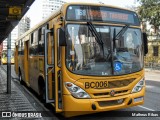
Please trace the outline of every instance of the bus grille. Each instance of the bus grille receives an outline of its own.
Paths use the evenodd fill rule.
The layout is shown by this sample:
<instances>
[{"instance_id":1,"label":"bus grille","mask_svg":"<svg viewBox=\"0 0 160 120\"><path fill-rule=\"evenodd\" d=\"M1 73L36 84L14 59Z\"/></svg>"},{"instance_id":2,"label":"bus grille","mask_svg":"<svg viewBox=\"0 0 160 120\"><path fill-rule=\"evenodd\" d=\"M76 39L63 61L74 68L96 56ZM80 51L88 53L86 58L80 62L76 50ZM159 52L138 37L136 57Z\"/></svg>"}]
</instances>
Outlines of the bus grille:
<instances>
[{"instance_id":1,"label":"bus grille","mask_svg":"<svg viewBox=\"0 0 160 120\"><path fill-rule=\"evenodd\" d=\"M119 80L112 81L108 81L108 88L117 88L127 86L135 80L135 78L130 78L132 79Z\"/></svg>"},{"instance_id":2,"label":"bus grille","mask_svg":"<svg viewBox=\"0 0 160 120\"><path fill-rule=\"evenodd\" d=\"M105 101L99 101L98 103L100 107L104 107L109 106L119 105L123 103L124 101L124 99L120 100L122 101L117 100Z\"/></svg>"},{"instance_id":3,"label":"bus grille","mask_svg":"<svg viewBox=\"0 0 160 120\"><path fill-rule=\"evenodd\" d=\"M104 92L106 93L94 93L94 96L98 96L96 97L101 96L110 97L110 93L108 92ZM127 90L123 90L121 91L115 91L115 96L123 94L125 94L129 91Z\"/></svg>"},{"instance_id":4,"label":"bus grille","mask_svg":"<svg viewBox=\"0 0 160 120\"><path fill-rule=\"evenodd\" d=\"M102 98L107 97L112 97L110 94L110 93L113 88L115 91L115 92L114 96L118 96L125 95L130 93L130 88L123 89L119 90L114 89L116 88L118 88L127 86L132 83L135 79L136 78L130 78L132 79L118 80L108 81L108 85L105 92L100 92L92 93L93 96L91 97L96 98L102 97L100 98L104 97Z\"/></svg>"}]
</instances>

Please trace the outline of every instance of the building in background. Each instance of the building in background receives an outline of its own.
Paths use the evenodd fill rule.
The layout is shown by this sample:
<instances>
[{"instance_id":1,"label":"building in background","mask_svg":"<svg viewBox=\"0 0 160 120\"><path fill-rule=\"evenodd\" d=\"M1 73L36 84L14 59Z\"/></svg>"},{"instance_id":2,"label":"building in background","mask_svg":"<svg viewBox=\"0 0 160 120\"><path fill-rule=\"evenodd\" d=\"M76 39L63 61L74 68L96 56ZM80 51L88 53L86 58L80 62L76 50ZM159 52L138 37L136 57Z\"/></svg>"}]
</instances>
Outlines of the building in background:
<instances>
[{"instance_id":1,"label":"building in background","mask_svg":"<svg viewBox=\"0 0 160 120\"><path fill-rule=\"evenodd\" d=\"M30 18L29 18L25 16L24 16L16 27L12 30L11 35L11 50L14 50L15 46L15 40L24 33L30 29L30 22L31 22ZM7 50L7 37L3 42L3 50Z\"/></svg>"},{"instance_id":2,"label":"building in background","mask_svg":"<svg viewBox=\"0 0 160 120\"><path fill-rule=\"evenodd\" d=\"M156 63L160 64L160 34L156 34L152 33L149 34L148 32L148 53L145 58L145 62L148 63Z\"/></svg>"},{"instance_id":3,"label":"building in background","mask_svg":"<svg viewBox=\"0 0 160 120\"><path fill-rule=\"evenodd\" d=\"M62 4L66 3L62 0L42 0L42 19L44 19L48 17L52 12L53 14L53 10L54 11L61 7L62 5Z\"/></svg>"},{"instance_id":4,"label":"building in background","mask_svg":"<svg viewBox=\"0 0 160 120\"><path fill-rule=\"evenodd\" d=\"M151 68L152 71L152 69L156 70L160 70L160 27L157 31L157 33L155 30L153 26L151 25L150 24L148 28L148 25L146 25L146 29L145 33L146 32L148 36L148 53L145 57L145 67L147 68Z\"/></svg>"},{"instance_id":5,"label":"building in background","mask_svg":"<svg viewBox=\"0 0 160 120\"><path fill-rule=\"evenodd\" d=\"M26 16L22 18L18 25L18 37L22 35L24 33L30 29L30 25L31 21L29 17Z\"/></svg>"},{"instance_id":6,"label":"building in background","mask_svg":"<svg viewBox=\"0 0 160 120\"><path fill-rule=\"evenodd\" d=\"M62 4L66 3L62 0L42 0L39 5L43 7L40 8L43 10L38 11L42 14L39 16L43 17L40 19L42 20L46 18L56 10L62 6ZM29 30L31 25L31 21L30 18L25 16L26 17L23 17L16 28L12 31L11 36L11 49L13 50L15 46L15 40L24 33ZM3 50L6 50L7 48L7 39L3 41ZM36 18L37 17L33 18L36 19Z\"/></svg>"},{"instance_id":7,"label":"building in background","mask_svg":"<svg viewBox=\"0 0 160 120\"><path fill-rule=\"evenodd\" d=\"M18 25L12 30L11 35L11 50L14 50L15 46L15 40L17 39L18 35ZM3 50L7 50L7 37L3 42Z\"/></svg>"},{"instance_id":8,"label":"building in background","mask_svg":"<svg viewBox=\"0 0 160 120\"><path fill-rule=\"evenodd\" d=\"M145 65L148 67L159 67L156 69L160 69L160 26L158 30L155 30L154 26L148 23L150 22L146 21L142 21L141 24L141 28L143 32L147 33L148 43L148 53L145 57Z\"/></svg>"}]
</instances>

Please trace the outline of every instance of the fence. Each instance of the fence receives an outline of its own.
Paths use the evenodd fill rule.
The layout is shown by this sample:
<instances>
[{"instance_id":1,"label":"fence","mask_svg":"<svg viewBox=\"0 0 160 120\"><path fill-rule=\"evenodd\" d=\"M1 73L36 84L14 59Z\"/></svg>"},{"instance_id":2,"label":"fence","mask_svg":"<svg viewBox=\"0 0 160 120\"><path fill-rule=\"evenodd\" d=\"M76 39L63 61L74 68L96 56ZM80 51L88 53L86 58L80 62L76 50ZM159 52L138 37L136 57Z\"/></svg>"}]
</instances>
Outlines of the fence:
<instances>
[{"instance_id":1,"label":"fence","mask_svg":"<svg viewBox=\"0 0 160 120\"><path fill-rule=\"evenodd\" d=\"M160 70L160 63L148 62L149 63L145 63L145 67L146 69L155 70Z\"/></svg>"}]
</instances>

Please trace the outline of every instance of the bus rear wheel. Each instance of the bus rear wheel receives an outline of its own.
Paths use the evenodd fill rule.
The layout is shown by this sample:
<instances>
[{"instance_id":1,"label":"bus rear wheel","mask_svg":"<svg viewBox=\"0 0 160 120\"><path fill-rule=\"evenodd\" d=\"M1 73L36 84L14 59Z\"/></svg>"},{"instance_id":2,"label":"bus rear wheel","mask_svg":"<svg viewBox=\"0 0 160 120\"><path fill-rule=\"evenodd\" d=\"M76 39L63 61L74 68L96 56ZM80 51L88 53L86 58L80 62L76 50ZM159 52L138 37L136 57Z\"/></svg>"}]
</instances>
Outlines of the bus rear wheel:
<instances>
[{"instance_id":1,"label":"bus rear wheel","mask_svg":"<svg viewBox=\"0 0 160 120\"><path fill-rule=\"evenodd\" d=\"M19 72L19 80L20 84L24 84L23 83L21 72Z\"/></svg>"},{"instance_id":2,"label":"bus rear wheel","mask_svg":"<svg viewBox=\"0 0 160 120\"><path fill-rule=\"evenodd\" d=\"M39 86L39 91L40 95L39 93L40 99L44 104L46 100L45 88L45 85L43 81L40 81Z\"/></svg>"}]
</instances>

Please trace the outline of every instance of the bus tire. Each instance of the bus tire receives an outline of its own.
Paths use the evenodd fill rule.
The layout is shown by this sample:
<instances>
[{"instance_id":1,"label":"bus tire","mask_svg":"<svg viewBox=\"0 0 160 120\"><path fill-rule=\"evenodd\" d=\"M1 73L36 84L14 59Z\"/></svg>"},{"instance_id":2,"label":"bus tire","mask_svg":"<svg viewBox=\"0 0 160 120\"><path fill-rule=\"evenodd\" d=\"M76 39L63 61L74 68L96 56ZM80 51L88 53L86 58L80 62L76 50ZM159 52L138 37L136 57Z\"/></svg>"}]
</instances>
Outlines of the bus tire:
<instances>
[{"instance_id":1,"label":"bus tire","mask_svg":"<svg viewBox=\"0 0 160 120\"><path fill-rule=\"evenodd\" d=\"M46 102L46 96L45 89L45 85L44 81L42 77L40 77L38 82L39 86L39 94L41 102L44 103Z\"/></svg>"},{"instance_id":2,"label":"bus tire","mask_svg":"<svg viewBox=\"0 0 160 120\"><path fill-rule=\"evenodd\" d=\"M20 69L19 72L19 80L20 84L24 85L23 84L22 75Z\"/></svg>"}]
</instances>

